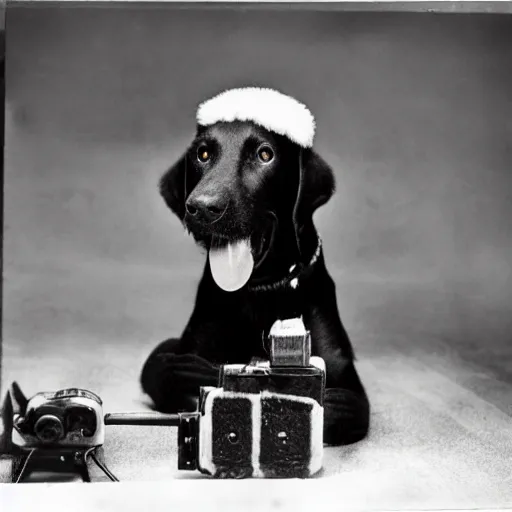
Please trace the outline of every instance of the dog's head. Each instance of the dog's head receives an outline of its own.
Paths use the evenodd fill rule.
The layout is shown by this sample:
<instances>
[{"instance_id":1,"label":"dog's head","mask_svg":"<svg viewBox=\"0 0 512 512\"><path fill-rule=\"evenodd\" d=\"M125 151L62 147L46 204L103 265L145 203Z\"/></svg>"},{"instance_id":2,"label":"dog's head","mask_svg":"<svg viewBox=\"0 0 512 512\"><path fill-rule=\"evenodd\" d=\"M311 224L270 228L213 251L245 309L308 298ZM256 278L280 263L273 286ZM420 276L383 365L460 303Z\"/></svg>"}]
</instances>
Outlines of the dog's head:
<instances>
[{"instance_id":1,"label":"dog's head","mask_svg":"<svg viewBox=\"0 0 512 512\"><path fill-rule=\"evenodd\" d=\"M205 103L198 109L198 122L196 136L184 154L163 176L160 183L160 191L167 205L181 220L197 242L206 249L249 239L255 269L259 268L274 249L287 247L288 257L297 262L300 251L300 231L306 223L311 222L314 211L329 200L334 191L334 177L329 165L311 148L314 129L314 121L305 107L296 102L297 108L293 110L295 100L274 91L265 90L242 89L242 95L235 98L239 103L234 106L225 100L231 91ZM279 100L285 97L285 112L279 112ZM252 100L251 104L239 102ZM288 112L289 118L282 119Z\"/></svg>"}]
</instances>

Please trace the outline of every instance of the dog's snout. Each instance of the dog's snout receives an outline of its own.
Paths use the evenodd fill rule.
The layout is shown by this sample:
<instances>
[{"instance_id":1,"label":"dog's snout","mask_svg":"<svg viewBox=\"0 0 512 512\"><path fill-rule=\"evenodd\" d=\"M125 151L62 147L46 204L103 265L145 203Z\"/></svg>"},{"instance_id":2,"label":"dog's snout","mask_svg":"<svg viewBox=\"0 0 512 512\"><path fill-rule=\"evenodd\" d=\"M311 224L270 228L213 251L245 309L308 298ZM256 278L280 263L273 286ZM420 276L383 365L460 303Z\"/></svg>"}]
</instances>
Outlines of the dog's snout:
<instances>
[{"instance_id":1,"label":"dog's snout","mask_svg":"<svg viewBox=\"0 0 512 512\"><path fill-rule=\"evenodd\" d=\"M213 222L219 219L227 208L221 198L204 194L196 197L190 198L186 203L186 210L189 215L201 221Z\"/></svg>"}]
</instances>

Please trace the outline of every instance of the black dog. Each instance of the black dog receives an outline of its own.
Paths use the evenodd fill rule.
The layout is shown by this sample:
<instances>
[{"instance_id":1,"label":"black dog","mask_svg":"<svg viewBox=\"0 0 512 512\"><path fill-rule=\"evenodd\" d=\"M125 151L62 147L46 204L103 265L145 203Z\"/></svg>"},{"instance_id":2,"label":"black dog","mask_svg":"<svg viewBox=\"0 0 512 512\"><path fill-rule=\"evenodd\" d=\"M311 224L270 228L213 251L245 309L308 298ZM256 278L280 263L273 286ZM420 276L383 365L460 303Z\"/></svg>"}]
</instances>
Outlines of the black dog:
<instances>
[{"instance_id":1,"label":"black dog","mask_svg":"<svg viewBox=\"0 0 512 512\"><path fill-rule=\"evenodd\" d=\"M355 368L352 346L338 313L335 285L326 268L319 238L313 222L313 212L329 200L336 188L332 170L316 152L254 122L234 120L214 122L205 127L199 124L195 139L184 155L161 179L160 191L167 205L183 222L198 244L208 251L213 250L212 244L225 245L241 240L249 240L255 265L248 281L237 291L225 291L218 286L207 261L198 289L194 310L181 337L162 342L151 353L142 370L141 381L143 389L152 399L156 409L165 412L194 409L200 386L216 386L220 365L228 363L249 363L253 357L267 358L264 341L274 320L301 316L311 333L312 354L322 357L326 364L327 383L324 422L324 442L333 445L354 443L365 437L369 427L369 401Z\"/></svg>"}]
</instances>

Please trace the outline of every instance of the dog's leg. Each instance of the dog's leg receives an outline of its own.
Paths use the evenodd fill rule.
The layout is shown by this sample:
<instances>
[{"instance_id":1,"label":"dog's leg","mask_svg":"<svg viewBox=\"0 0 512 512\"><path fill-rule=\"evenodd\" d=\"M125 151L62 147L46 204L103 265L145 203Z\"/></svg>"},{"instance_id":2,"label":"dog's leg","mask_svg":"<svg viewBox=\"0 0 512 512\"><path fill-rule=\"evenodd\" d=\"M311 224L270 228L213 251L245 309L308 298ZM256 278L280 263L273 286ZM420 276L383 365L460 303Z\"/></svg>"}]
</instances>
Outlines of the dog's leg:
<instances>
[{"instance_id":1,"label":"dog's leg","mask_svg":"<svg viewBox=\"0 0 512 512\"><path fill-rule=\"evenodd\" d=\"M369 430L370 414L370 407L368 397L355 368L353 361L346 360L343 370L337 375L335 379L327 377L328 384L325 392L324 407L324 443L331 445L344 445L354 443L365 438ZM329 354L324 354L323 358L326 362L327 376L329 376L329 369L339 365L339 359L334 362L330 359Z\"/></svg>"},{"instance_id":2,"label":"dog's leg","mask_svg":"<svg viewBox=\"0 0 512 512\"><path fill-rule=\"evenodd\" d=\"M324 443L331 445L344 445L354 443L365 438L369 430L370 410L369 401L352 362L348 362L344 374L336 387L327 387L324 402ZM354 383L359 380L359 384Z\"/></svg>"},{"instance_id":3,"label":"dog's leg","mask_svg":"<svg viewBox=\"0 0 512 512\"><path fill-rule=\"evenodd\" d=\"M351 343L339 316L336 299L334 284L329 283L326 287L322 289L322 293L316 296L319 301L315 304L311 304L311 308L305 316L306 323L312 334L312 354L322 357L326 364L326 378L327 382L324 407L324 442L330 445L341 445L350 444L363 439L369 433L370 407L367 395L354 365L354 358Z\"/></svg>"}]
</instances>

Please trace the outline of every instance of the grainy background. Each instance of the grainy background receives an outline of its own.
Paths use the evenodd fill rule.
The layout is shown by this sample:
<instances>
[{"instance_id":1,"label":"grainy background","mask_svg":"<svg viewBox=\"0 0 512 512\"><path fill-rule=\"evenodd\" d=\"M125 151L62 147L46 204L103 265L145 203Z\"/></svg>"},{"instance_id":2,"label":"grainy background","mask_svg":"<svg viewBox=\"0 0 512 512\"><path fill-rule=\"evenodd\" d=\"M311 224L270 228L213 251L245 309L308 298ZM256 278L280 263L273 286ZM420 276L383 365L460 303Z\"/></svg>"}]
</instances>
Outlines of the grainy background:
<instances>
[{"instance_id":1,"label":"grainy background","mask_svg":"<svg viewBox=\"0 0 512 512\"><path fill-rule=\"evenodd\" d=\"M488 405L504 423L512 411L512 20L511 16L309 12L235 8L219 10L134 7L15 7L8 11L4 260L3 385L16 377L29 393L71 384L101 391L109 408L120 410L137 404L139 367L156 342L171 335L179 335L189 315L204 258L157 195L156 183L166 168L178 158L193 134L196 104L225 88L250 84L276 87L308 104L318 120L316 148L335 169L338 186L336 197L315 216L324 242L328 266L337 283L341 315L354 342L361 372L374 399L374 415L400 401L398 386L433 393L424 368ZM457 407L462 402L448 391L437 409Z\"/></svg>"}]
</instances>

